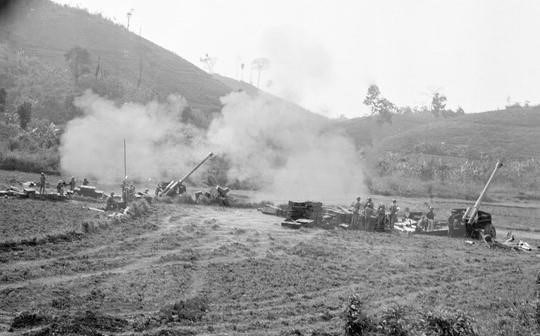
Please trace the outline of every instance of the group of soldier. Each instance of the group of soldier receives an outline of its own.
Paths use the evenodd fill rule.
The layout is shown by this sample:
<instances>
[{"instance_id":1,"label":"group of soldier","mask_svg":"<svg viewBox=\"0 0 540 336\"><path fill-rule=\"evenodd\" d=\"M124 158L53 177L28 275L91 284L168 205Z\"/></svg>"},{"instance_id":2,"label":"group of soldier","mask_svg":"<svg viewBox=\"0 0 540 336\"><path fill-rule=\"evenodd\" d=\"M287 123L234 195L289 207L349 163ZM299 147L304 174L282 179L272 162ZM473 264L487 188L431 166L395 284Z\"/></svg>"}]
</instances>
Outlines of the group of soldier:
<instances>
[{"instance_id":1,"label":"group of soldier","mask_svg":"<svg viewBox=\"0 0 540 336\"><path fill-rule=\"evenodd\" d=\"M361 197L357 197L356 201L352 204L352 217L350 225L351 229L357 229L369 231L383 231L394 228L392 227L397 220L397 215L399 208L397 204L397 200L394 199L388 209L388 214L385 204L380 204L376 210L371 197L367 198L366 202L362 204Z\"/></svg>"},{"instance_id":2,"label":"group of soldier","mask_svg":"<svg viewBox=\"0 0 540 336\"><path fill-rule=\"evenodd\" d=\"M368 197L365 203L362 203L361 197L357 197L356 201L351 205L352 213L352 217L350 225L350 229L356 229L370 231L388 231L393 229L398 219L398 213L401 209L397 204L397 200L392 200L392 204L387 208L384 204L379 204L376 210L372 198ZM423 203L426 207L426 212L418 219L417 228L424 231L430 231L434 229L434 208L427 203ZM410 213L409 208L405 208L404 213L404 219L410 219Z\"/></svg>"},{"instance_id":3,"label":"group of soldier","mask_svg":"<svg viewBox=\"0 0 540 336\"><path fill-rule=\"evenodd\" d=\"M65 191L64 190L65 187L69 187L69 189L72 193L75 190L76 186L76 181L75 177L71 177L70 181L67 183L63 180L59 180L56 186L57 193L60 195L64 195ZM46 194L46 188L47 180L46 176L44 172L40 172L39 194ZM82 184L83 185L88 185L89 183L88 179L84 177Z\"/></svg>"}]
</instances>

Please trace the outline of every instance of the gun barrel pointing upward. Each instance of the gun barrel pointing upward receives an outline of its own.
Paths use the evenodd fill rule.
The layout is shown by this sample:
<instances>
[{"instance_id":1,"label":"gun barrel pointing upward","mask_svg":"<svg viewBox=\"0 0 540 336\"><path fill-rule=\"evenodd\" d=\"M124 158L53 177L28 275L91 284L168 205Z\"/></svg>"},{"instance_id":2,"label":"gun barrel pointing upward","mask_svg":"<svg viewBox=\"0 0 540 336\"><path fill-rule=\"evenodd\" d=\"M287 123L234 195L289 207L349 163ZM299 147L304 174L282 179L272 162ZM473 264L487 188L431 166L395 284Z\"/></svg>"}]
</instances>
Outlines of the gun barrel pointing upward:
<instances>
[{"instance_id":1,"label":"gun barrel pointing upward","mask_svg":"<svg viewBox=\"0 0 540 336\"><path fill-rule=\"evenodd\" d=\"M475 203L474 208L478 209L484 197L486 192L492 181L498 169L503 165L501 161L497 161L496 165L494 169L482 191L480 195Z\"/></svg>"},{"instance_id":2,"label":"gun barrel pointing upward","mask_svg":"<svg viewBox=\"0 0 540 336\"><path fill-rule=\"evenodd\" d=\"M181 184L201 166L209 159L214 156L214 152L211 152L197 165L187 174L181 179L177 181L172 180L160 194L161 195L166 195L169 190L174 188L179 184Z\"/></svg>"},{"instance_id":3,"label":"gun barrel pointing upward","mask_svg":"<svg viewBox=\"0 0 540 336\"><path fill-rule=\"evenodd\" d=\"M179 181L178 183L182 183L191 175L201 166L209 159L214 156L214 152L210 152L204 159L187 174L180 180Z\"/></svg>"},{"instance_id":4,"label":"gun barrel pointing upward","mask_svg":"<svg viewBox=\"0 0 540 336\"><path fill-rule=\"evenodd\" d=\"M503 166L502 161L498 160L500 161L497 161L496 165L489 178L474 205L472 208L468 208L466 212L464 214L463 219L467 219L469 222L473 221L479 209L479 207L497 171L497 170Z\"/></svg>"}]
</instances>

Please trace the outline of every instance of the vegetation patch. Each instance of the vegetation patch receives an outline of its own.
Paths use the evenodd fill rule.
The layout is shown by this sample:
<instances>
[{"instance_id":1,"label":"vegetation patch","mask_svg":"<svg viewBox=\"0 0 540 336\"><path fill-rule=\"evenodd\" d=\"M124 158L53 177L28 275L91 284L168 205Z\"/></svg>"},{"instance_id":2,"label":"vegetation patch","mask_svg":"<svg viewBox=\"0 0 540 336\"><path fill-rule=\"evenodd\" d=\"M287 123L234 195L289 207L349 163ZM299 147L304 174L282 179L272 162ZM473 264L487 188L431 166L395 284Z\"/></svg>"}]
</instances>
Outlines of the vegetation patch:
<instances>
[{"instance_id":1,"label":"vegetation patch","mask_svg":"<svg viewBox=\"0 0 540 336\"><path fill-rule=\"evenodd\" d=\"M414 336L418 335L441 336L478 336L478 334L473 326L473 320L464 313L460 312L419 312L411 307L399 306L392 307L384 310L379 317L372 316L370 317L364 312L362 300L354 294L349 300L345 315L345 325L344 327L346 336L376 336L380 335L399 336Z\"/></svg>"}]
</instances>

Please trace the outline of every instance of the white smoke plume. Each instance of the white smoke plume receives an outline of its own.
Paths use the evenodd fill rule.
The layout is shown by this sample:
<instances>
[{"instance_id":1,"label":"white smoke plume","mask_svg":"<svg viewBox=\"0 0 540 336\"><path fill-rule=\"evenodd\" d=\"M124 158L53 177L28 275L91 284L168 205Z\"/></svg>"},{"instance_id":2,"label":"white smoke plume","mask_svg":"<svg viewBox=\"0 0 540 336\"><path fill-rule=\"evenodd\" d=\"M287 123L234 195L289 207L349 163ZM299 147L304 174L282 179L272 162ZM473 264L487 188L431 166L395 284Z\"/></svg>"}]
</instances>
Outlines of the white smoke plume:
<instances>
[{"instance_id":1,"label":"white smoke plume","mask_svg":"<svg viewBox=\"0 0 540 336\"><path fill-rule=\"evenodd\" d=\"M344 136L323 131L326 124L324 119L312 118L306 113L286 103L278 101L269 96L261 95L252 98L244 93L232 93L222 99L224 106L221 117L213 121L208 133L209 142L230 159L229 178L249 179L261 182L262 192L272 197L283 197L293 199L327 200L353 196L365 192L362 170L354 146L350 140Z\"/></svg>"},{"instance_id":2,"label":"white smoke plume","mask_svg":"<svg viewBox=\"0 0 540 336\"><path fill-rule=\"evenodd\" d=\"M197 130L181 123L181 114L187 105L185 99L179 96L170 96L165 104L154 102L143 105L130 102L118 107L112 102L88 91L76 99L74 104L82 110L84 115L69 122L62 137L61 148L61 166L63 170L77 176L89 176L97 178L100 182L109 183L122 178L124 174L123 163L123 140L126 140L127 147L128 177L135 179L162 178L177 175L190 169L188 165L199 157L205 157L205 149L197 142L201 138Z\"/></svg>"},{"instance_id":3,"label":"white smoke plume","mask_svg":"<svg viewBox=\"0 0 540 336\"><path fill-rule=\"evenodd\" d=\"M176 176L187 171L210 151L227 160L230 168L226 174L230 183L236 181L259 187L259 194L269 199L328 200L351 198L366 191L361 166L353 144L347 137L325 131L327 119L315 117L291 104L280 101L268 95L250 96L242 92L234 92L222 98L223 107L221 115L212 122L208 130L202 131L180 122L181 113L186 104L183 98L172 96L163 104L153 102L146 105L126 104L118 107L112 102L88 92L76 100L75 104L84 111L84 115L68 123L62 139L61 154L61 164L65 171L78 176L91 175L102 181L118 180L123 174L122 159L123 155L122 142L125 137L128 147L128 176L142 180Z\"/></svg>"}]
</instances>

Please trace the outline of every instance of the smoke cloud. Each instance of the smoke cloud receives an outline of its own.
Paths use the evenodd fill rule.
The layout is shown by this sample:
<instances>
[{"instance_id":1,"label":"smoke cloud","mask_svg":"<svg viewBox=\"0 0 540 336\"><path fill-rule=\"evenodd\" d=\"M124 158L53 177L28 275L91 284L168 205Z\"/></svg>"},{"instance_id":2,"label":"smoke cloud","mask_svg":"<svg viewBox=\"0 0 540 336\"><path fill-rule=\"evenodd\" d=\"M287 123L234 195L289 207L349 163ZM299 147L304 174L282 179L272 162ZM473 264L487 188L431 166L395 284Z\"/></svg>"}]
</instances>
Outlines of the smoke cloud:
<instances>
[{"instance_id":1,"label":"smoke cloud","mask_svg":"<svg viewBox=\"0 0 540 336\"><path fill-rule=\"evenodd\" d=\"M84 112L83 117L71 120L66 126L60 148L62 169L76 176L92 176L105 183L117 181L124 175L123 162L123 140L126 140L127 147L128 177L137 179L160 178L177 175L188 169L188 165L197 157L205 157L205 148L197 142L202 139L199 130L180 122L183 110L187 105L185 99L179 96L170 96L165 103L152 102L145 105L127 103L119 107L112 102L88 91L75 100L74 104Z\"/></svg>"},{"instance_id":2,"label":"smoke cloud","mask_svg":"<svg viewBox=\"0 0 540 336\"><path fill-rule=\"evenodd\" d=\"M365 192L361 167L354 145L346 136L329 132L326 128L327 119L312 116L296 106L263 94L254 97L242 92L234 92L222 98L223 107L221 115L213 121L207 130L201 130L181 122L181 116L186 103L180 96L170 96L165 103L152 102L145 105L131 103L119 106L88 91L74 102L85 114L69 122L62 138L61 153L61 164L64 171L80 176L91 175L102 181L110 182L123 176L123 156L122 141L126 139L128 150L128 174L130 178L147 179L158 179L186 172L211 150L229 163L227 178L231 183L236 181L257 187L261 196L271 199L328 200L349 198Z\"/></svg>"},{"instance_id":3,"label":"smoke cloud","mask_svg":"<svg viewBox=\"0 0 540 336\"><path fill-rule=\"evenodd\" d=\"M365 192L361 167L355 148L351 141L343 135L325 132L326 119L312 118L303 111L291 105L264 95L251 97L243 93L232 93L221 99L224 106L221 117L212 123L208 133L209 142L230 160L231 168L228 173L230 179L244 179L258 181L262 192L270 197L287 197L291 199L314 199L318 200L341 199Z\"/></svg>"}]
</instances>

